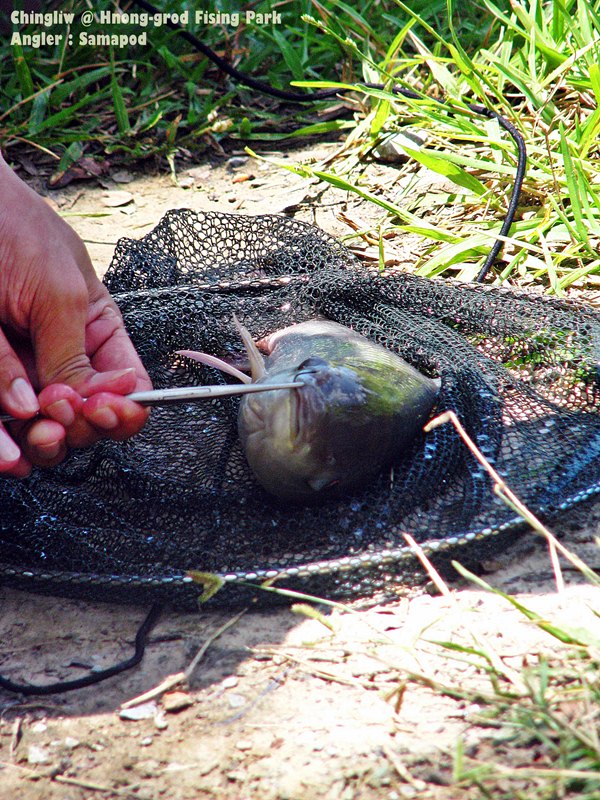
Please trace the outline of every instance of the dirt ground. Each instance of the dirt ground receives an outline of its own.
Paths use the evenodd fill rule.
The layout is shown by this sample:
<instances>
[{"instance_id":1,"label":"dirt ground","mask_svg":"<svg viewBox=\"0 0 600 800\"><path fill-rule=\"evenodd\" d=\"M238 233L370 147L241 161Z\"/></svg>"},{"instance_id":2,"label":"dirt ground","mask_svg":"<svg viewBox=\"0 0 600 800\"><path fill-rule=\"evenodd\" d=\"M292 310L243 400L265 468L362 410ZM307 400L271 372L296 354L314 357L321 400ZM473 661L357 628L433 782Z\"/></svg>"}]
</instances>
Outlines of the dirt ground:
<instances>
[{"instance_id":1,"label":"dirt ground","mask_svg":"<svg viewBox=\"0 0 600 800\"><path fill-rule=\"evenodd\" d=\"M153 632L141 667L92 688L50 698L25 699L0 691L0 797L30 800L125 798L184 800L216 797L234 800L395 800L418 797L451 800L475 796L452 784L452 757L459 739L474 759L494 746L494 733L478 719L479 705L441 695L406 674L426 676L441 683L489 689L484 679L464 661L449 658L434 641L485 641L505 664L516 666L554 648L553 639L529 623L501 598L456 581L450 599L421 589L387 606L358 605L352 613L331 612L326 624L286 609L246 613L236 620L234 611L164 615ZM377 220L377 211L285 172L250 160L206 164L179 173L180 186L164 175L131 176L119 174L103 182L75 183L48 196L85 240L100 273L107 267L118 237L140 238L172 207L247 213L291 213L341 237L351 232L349 225ZM72 678L127 657L145 609L38 596L0 588L0 672L16 680L43 682ZM529 533L485 566L487 581L514 594L545 618L596 629L600 626L591 609L598 606L598 594L565 565L566 590L558 594L545 544ZM600 561L594 539L600 529L599 504L567 512L553 527L567 545L597 568ZM185 669L204 646L206 650L190 680L126 710L122 705ZM388 256L397 263L414 261L414 242L408 240ZM392 168L380 166L381 185L389 189L400 174ZM374 243L358 240L364 256L373 257ZM321 145L320 156L334 152L336 145ZM305 154L281 155L301 161Z\"/></svg>"}]
</instances>

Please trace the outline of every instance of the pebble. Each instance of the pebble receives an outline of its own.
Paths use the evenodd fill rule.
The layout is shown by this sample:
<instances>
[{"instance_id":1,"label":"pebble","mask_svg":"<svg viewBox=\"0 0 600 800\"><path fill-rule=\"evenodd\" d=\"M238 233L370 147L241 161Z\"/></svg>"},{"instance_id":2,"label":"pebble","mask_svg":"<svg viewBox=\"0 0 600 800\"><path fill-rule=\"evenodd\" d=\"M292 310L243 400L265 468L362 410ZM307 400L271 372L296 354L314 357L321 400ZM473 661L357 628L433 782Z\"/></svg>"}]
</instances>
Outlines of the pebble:
<instances>
[{"instance_id":1,"label":"pebble","mask_svg":"<svg viewBox=\"0 0 600 800\"><path fill-rule=\"evenodd\" d=\"M237 750L243 751L247 751L252 749L253 745L252 741L244 739L236 742L235 746Z\"/></svg>"},{"instance_id":2,"label":"pebble","mask_svg":"<svg viewBox=\"0 0 600 800\"><path fill-rule=\"evenodd\" d=\"M227 689L232 688L238 685L239 681L238 676L232 675L225 678L221 683L222 689Z\"/></svg>"},{"instance_id":3,"label":"pebble","mask_svg":"<svg viewBox=\"0 0 600 800\"><path fill-rule=\"evenodd\" d=\"M121 170L123 171L118 171L111 174L111 179L117 183L122 184L131 182L133 179L133 175L127 171Z\"/></svg>"},{"instance_id":4,"label":"pebble","mask_svg":"<svg viewBox=\"0 0 600 800\"><path fill-rule=\"evenodd\" d=\"M245 705L246 701L245 697L241 695L237 694L232 694L228 696L228 702L231 708L239 708Z\"/></svg>"},{"instance_id":5,"label":"pebble","mask_svg":"<svg viewBox=\"0 0 600 800\"><path fill-rule=\"evenodd\" d=\"M414 150L425 144L426 140L422 134L411 130L405 129L405 130L388 136L381 141L374 153L376 157L384 161L394 163L402 163L408 160L408 157L402 146L406 146Z\"/></svg>"},{"instance_id":6,"label":"pebble","mask_svg":"<svg viewBox=\"0 0 600 800\"><path fill-rule=\"evenodd\" d=\"M80 745L80 741L72 737L66 737L64 741L64 747L70 750L72 750L76 748Z\"/></svg>"},{"instance_id":7,"label":"pebble","mask_svg":"<svg viewBox=\"0 0 600 800\"><path fill-rule=\"evenodd\" d=\"M133 196L130 192L123 190L115 190L106 192L105 192L102 199L102 205L109 207L118 207L126 205L133 201Z\"/></svg>"},{"instance_id":8,"label":"pebble","mask_svg":"<svg viewBox=\"0 0 600 800\"><path fill-rule=\"evenodd\" d=\"M404 795L402 795L403 799L410 800L418 796L418 790L415 786L409 785L405 785L402 790ZM397 798L399 796L396 794Z\"/></svg>"},{"instance_id":9,"label":"pebble","mask_svg":"<svg viewBox=\"0 0 600 800\"><path fill-rule=\"evenodd\" d=\"M194 701L192 697L187 693L179 691L167 693L163 697L162 702L165 712L172 713L178 712L193 705Z\"/></svg>"},{"instance_id":10,"label":"pebble","mask_svg":"<svg viewBox=\"0 0 600 800\"><path fill-rule=\"evenodd\" d=\"M47 729L47 725L46 723L42 721L38 721L31 726L31 731L34 733L42 733L46 731Z\"/></svg>"},{"instance_id":11,"label":"pebble","mask_svg":"<svg viewBox=\"0 0 600 800\"><path fill-rule=\"evenodd\" d=\"M157 710L154 721L155 725L158 730L164 730L168 727L168 723L165 718L164 710Z\"/></svg>"},{"instance_id":12,"label":"pebble","mask_svg":"<svg viewBox=\"0 0 600 800\"><path fill-rule=\"evenodd\" d=\"M122 709L118 712L121 719L137 721L147 719L153 718L157 711L157 705L155 701L150 701L126 709Z\"/></svg>"},{"instance_id":13,"label":"pebble","mask_svg":"<svg viewBox=\"0 0 600 800\"><path fill-rule=\"evenodd\" d=\"M35 745L31 745L28 750L27 760L29 764L47 764L50 760L50 755L47 750L41 747Z\"/></svg>"},{"instance_id":14,"label":"pebble","mask_svg":"<svg viewBox=\"0 0 600 800\"><path fill-rule=\"evenodd\" d=\"M235 156L228 159L226 167L228 171L233 171L245 165L248 161L248 156Z\"/></svg>"},{"instance_id":15,"label":"pebble","mask_svg":"<svg viewBox=\"0 0 600 800\"><path fill-rule=\"evenodd\" d=\"M233 770L226 774L227 779L232 782L240 782L240 783L245 781L247 776L245 772L241 770Z\"/></svg>"},{"instance_id":16,"label":"pebble","mask_svg":"<svg viewBox=\"0 0 600 800\"><path fill-rule=\"evenodd\" d=\"M141 787L136 790L136 794L135 796L141 800L153 800L156 796L153 788L149 787Z\"/></svg>"},{"instance_id":17,"label":"pebble","mask_svg":"<svg viewBox=\"0 0 600 800\"><path fill-rule=\"evenodd\" d=\"M151 736L146 736L148 737L144 737L140 742L140 746L146 747L152 745L153 741L153 737Z\"/></svg>"}]
</instances>

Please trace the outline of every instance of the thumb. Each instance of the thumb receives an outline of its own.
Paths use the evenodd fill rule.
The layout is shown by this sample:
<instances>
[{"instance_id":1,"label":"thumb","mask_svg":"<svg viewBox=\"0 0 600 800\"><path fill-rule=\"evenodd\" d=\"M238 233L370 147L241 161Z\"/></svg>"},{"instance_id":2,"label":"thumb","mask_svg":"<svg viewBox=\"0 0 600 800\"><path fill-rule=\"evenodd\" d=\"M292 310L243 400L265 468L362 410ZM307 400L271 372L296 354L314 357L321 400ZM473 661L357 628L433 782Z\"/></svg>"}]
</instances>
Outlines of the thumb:
<instances>
[{"instance_id":1,"label":"thumb","mask_svg":"<svg viewBox=\"0 0 600 800\"><path fill-rule=\"evenodd\" d=\"M34 352L39 383L43 387L53 383L66 383L74 388L90 379L93 371L85 350L85 332L87 308L87 288L81 275L70 274L68 283L65 276L46 287L42 297L37 296L32 306L29 328Z\"/></svg>"},{"instance_id":2,"label":"thumb","mask_svg":"<svg viewBox=\"0 0 600 800\"><path fill-rule=\"evenodd\" d=\"M136 382L135 371L131 369L110 370L98 373L92 366L86 351L86 328L89 298L87 286L81 274L73 285L65 286L63 281L55 283L47 296L32 310L31 329L37 374L41 388L56 383L67 384L85 396L101 391L123 394L133 391Z\"/></svg>"}]
</instances>

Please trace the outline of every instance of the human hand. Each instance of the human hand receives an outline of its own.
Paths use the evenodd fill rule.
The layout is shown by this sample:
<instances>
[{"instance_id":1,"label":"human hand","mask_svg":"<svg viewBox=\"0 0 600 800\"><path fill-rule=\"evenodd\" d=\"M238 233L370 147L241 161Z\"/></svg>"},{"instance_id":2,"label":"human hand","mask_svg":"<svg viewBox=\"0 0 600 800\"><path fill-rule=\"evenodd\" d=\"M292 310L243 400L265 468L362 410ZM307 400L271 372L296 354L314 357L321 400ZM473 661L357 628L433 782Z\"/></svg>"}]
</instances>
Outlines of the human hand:
<instances>
[{"instance_id":1,"label":"human hand","mask_svg":"<svg viewBox=\"0 0 600 800\"><path fill-rule=\"evenodd\" d=\"M84 447L102 438L123 439L138 433L147 418L149 411L123 397L127 393L151 388L151 382L125 330L120 312L106 289L96 276L84 244L74 231L34 192L15 175L0 156L0 408L23 421L0 427L0 472L18 477L27 476L32 465L53 466L63 459L69 447ZM29 421L39 412L44 418Z\"/></svg>"}]
</instances>

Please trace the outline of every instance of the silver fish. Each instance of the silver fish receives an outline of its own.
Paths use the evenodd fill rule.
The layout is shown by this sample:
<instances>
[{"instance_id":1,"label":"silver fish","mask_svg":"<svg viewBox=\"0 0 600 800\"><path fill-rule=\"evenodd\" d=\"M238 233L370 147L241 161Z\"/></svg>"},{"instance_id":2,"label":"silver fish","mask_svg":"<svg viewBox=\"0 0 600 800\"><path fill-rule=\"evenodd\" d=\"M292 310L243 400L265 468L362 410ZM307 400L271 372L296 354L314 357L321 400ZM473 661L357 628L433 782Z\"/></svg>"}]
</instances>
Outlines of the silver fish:
<instances>
[{"instance_id":1,"label":"silver fish","mask_svg":"<svg viewBox=\"0 0 600 800\"><path fill-rule=\"evenodd\" d=\"M250 359L253 383L264 384L298 381L304 384L301 388L243 396L240 404L238 420L239 434L250 466L260 484L273 495L288 501L303 501L318 498L330 492L361 487L408 448L429 417L439 392L439 381L426 377L397 355L346 327L327 320L312 320L277 331L259 344L268 354L265 360L248 332L236 321Z\"/></svg>"}]
</instances>

